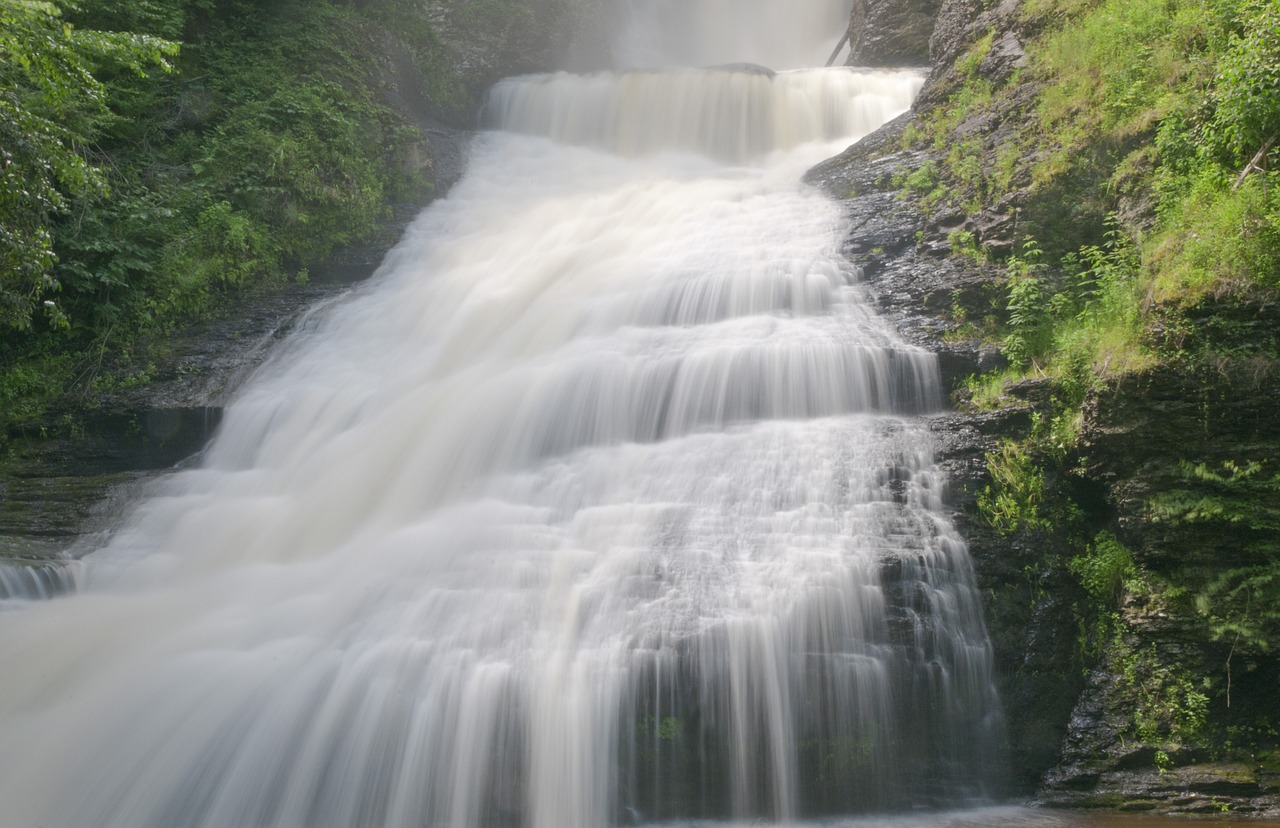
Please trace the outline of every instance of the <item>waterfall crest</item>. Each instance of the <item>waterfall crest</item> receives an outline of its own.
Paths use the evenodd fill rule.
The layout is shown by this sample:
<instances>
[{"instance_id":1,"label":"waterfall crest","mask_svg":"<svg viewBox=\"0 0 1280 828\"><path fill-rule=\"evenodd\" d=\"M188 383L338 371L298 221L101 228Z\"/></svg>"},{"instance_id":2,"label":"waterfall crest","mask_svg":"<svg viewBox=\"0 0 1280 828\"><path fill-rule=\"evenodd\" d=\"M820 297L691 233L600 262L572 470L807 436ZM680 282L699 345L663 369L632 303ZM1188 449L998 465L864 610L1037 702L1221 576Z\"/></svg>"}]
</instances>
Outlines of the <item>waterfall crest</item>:
<instances>
[{"instance_id":1,"label":"waterfall crest","mask_svg":"<svg viewBox=\"0 0 1280 828\"><path fill-rule=\"evenodd\" d=\"M680 69L587 75L560 74L510 79L495 86L481 119L487 125L626 155L646 154L663 151L704 153L727 161L742 162L811 142L827 142L867 133L902 111L902 100L913 98L923 84L923 76L901 71L812 70L772 73L749 67L702 70Z\"/></svg>"}]
</instances>

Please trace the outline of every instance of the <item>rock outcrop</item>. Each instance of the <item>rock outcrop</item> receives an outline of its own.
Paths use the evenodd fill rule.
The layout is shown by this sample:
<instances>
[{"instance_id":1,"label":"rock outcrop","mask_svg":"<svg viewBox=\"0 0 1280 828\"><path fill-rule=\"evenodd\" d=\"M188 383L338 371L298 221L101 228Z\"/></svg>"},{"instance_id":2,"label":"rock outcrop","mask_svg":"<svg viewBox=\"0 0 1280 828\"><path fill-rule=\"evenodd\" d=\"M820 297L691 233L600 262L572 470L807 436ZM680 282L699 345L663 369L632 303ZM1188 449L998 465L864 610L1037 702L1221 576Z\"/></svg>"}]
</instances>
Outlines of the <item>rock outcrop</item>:
<instances>
[{"instance_id":1,"label":"rock outcrop","mask_svg":"<svg viewBox=\"0 0 1280 828\"><path fill-rule=\"evenodd\" d=\"M854 0L850 18L849 32L850 52L847 65L878 67L928 65L930 57L930 40L942 0Z\"/></svg>"}]
</instances>

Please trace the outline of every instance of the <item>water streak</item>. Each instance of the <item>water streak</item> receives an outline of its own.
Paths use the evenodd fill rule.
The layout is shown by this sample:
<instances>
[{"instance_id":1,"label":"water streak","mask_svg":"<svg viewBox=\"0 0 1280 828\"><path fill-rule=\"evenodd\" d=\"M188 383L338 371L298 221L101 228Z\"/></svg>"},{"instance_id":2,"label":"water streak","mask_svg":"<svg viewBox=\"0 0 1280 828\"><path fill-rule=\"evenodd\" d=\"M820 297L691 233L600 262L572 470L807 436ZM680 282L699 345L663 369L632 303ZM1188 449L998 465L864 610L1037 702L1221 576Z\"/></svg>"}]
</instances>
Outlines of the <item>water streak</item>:
<instances>
[{"instance_id":1,"label":"water streak","mask_svg":"<svg viewBox=\"0 0 1280 828\"><path fill-rule=\"evenodd\" d=\"M45 600L78 589L84 567L80 561L5 561L0 563L0 606L4 606L4 602L12 601Z\"/></svg>"}]
</instances>

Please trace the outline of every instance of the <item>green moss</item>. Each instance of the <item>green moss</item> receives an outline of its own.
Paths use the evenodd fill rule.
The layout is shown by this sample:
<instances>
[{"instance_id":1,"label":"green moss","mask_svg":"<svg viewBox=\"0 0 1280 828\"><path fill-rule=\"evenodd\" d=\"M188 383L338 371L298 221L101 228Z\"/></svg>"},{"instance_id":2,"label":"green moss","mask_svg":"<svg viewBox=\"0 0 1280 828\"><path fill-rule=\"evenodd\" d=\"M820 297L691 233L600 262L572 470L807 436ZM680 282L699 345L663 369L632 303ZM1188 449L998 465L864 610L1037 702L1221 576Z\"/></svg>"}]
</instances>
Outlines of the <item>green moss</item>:
<instances>
[{"instance_id":1,"label":"green moss","mask_svg":"<svg viewBox=\"0 0 1280 828\"><path fill-rule=\"evenodd\" d=\"M1248 179L1237 189L1221 171L1204 170L1191 181L1186 196L1166 208L1166 224L1147 246L1152 272L1149 294L1155 302L1192 307L1208 295L1245 294L1256 288L1271 290L1280 289L1280 176L1274 173Z\"/></svg>"},{"instance_id":2,"label":"green moss","mask_svg":"<svg viewBox=\"0 0 1280 828\"><path fill-rule=\"evenodd\" d=\"M1119 689L1132 709L1131 736L1143 743L1193 747L1200 746L1207 722L1209 698L1196 684L1192 675L1183 667L1160 656L1152 645L1139 649L1118 636L1111 649L1120 684Z\"/></svg>"}]
</instances>

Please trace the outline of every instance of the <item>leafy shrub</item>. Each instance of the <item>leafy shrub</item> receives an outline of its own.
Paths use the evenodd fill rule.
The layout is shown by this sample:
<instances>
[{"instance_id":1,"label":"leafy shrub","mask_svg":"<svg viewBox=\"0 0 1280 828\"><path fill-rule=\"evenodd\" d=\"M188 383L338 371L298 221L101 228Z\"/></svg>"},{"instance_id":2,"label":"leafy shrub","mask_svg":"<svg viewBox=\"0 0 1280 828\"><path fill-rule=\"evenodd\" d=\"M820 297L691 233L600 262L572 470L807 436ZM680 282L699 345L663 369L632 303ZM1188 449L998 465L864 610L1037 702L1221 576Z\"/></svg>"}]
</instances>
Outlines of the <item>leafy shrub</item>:
<instances>
[{"instance_id":1,"label":"leafy shrub","mask_svg":"<svg viewBox=\"0 0 1280 828\"><path fill-rule=\"evenodd\" d=\"M1208 167L1189 181L1187 195L1169 213L1167 225L1152 244L1151 263L1157 270L1157 278L1152 287L1152 296L1158 301L1194 305L1205 293L1247 293L1253 286L1280 288L1280 181L1267 181L1277 175L1251 177L1235 189L1228 171Z\"/></svg>"},{"instance_id":2,"label":"leafy shrub","mask_svg":"<svg viewBox=\"0 0 1280 828\"><path fill-rule=\"evenodd\" d=\"M1137 571L1130 550L1109 533L1103 533L1095 538L1085 551L1071 560L1068 565L1069 570L1076 575L1098 610L1107 611L1115 607L1124 589L1126 582L1137 575Z\"/></svg>"},{"instance_id":3,"label":"leafy shrub","mask_svg":"<svg viewBox=\"0 0 1280 828\"><path fill-rule=\"evenodd\" d=\"M0 3L0 326L28 328L40 306L55 323L65 324L65 318L52 297L61 287L51 271L56 260L51 224L55 215L66 210L69 196L102 197L107 193L106 177L87 152L109 117L108 90L97 75L108 67L144 74L148 68L170 69L167 59L178 51L175 44L149 36L78 29L65 22L56 4L31 0L5 0Z\"/></svg>"},{"instance_id":4,"label":"leafy shrub","mask_svg":"<svg viewBox=\"0 0 1280 828\"><path fill-rule=\"evenodd\" d=\"M1255 1L1245 5L1241 23L1241 31L1233 36L1215 83L1216 111L1214 121L1218 138L1232 159L1242 163L1254 154L1266 141L1280 138L1280 10L1273 4Z\"/></svg>"}]
</instances>

